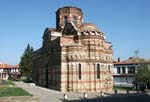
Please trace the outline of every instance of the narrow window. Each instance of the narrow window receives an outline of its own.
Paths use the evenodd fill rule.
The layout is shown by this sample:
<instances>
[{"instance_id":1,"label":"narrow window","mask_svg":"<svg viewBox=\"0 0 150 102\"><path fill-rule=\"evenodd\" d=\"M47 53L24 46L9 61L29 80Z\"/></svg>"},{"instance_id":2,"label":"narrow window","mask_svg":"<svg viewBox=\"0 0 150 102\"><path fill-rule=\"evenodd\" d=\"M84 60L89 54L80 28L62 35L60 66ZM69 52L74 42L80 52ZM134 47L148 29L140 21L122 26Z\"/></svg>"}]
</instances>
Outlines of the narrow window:
<instances>
[{"instance_id":1,"label":"narrow window","mask_svg":"<svg viewBox=\"0 0 150 102\"><path fill-rule=\"evenodd\" d=\"M125 74L126 73L125 68L126 67L122 67L122 73Z\"/></svg>"},{"instance_id":2,"label":"narrow window","mask_svg":"<svg viewBox=\"0 0 150 102\"><path fill-rule=\"evenodd\" d=\"M100 64L97 64L97 79L100 79Z\"/></svg>"},{"instance_id":3,"label":"narrow window","mask_svg":"<svg viewBox=\"0 0 150 102\"><path fill-rule=\"evenodd\" d=\"M77 22L77 17L75 16L73 16L73 22L76 26Z\"/></svg>"},{"instance_id":4,"label":"narrow window","mask_svg":"<svg viewBox=\"0 0 150 102\"><path fill-rule=\"evenodd\" d=\"M135 67L132 67L132 73L135 74Z\"/></svg>"},{"instance_id":5,"label":"narrow window","mask_svg":"<svg viewBox=\"0 0 150 102\"><path fill-rule=\"evenodd\" d=\"M67 23L67 16L64 16L64 27Z\"/></svg>"},{"instance_id":6,"label":"narrow window","mask_svg":"<svg viewBox=\"0 0 150 102\"><path fill-rule=\"evenodd\" d=\"M79 62L78 67L78 77L80 81L81 79L81 64Z\"/></svg>"},{"instance_id":7,"label":"narrow window","mask_svg":"<svg viewBox=\"0 0 150 102\"><path fill-rule=\"evenodd\" d=\"M120 74L120 67L117 67L117 74Z\"/></svg>"},{"instance_id":8,"label":"narrow window","mask_svg":"<svg viewBox=\"0 0 150 102\"><path fill-rule=\"evenodd\" d=\"M111 72L111 67L112 66L108 65L108 71Z\"/></svg>"}]
</instances>

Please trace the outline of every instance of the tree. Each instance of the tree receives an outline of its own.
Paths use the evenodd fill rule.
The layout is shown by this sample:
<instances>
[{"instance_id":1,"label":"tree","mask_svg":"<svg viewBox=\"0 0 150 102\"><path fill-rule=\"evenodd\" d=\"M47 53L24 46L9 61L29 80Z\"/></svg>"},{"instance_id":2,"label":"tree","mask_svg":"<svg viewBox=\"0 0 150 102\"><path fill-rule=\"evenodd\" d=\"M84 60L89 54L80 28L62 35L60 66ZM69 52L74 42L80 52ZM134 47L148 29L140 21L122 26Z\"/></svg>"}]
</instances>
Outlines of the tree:
<instances>
[{"instance_id":1,"label":"tree","mask_svg":"<svg viewBox=\"0 0 150 102\"><path fill-rule=\"evenodd\" d=\"M32 61L33 47L28 44L22 56L21 57L20 63L21 73L22 76L30 77L32 74L32 69L33 65Z\"/></svg>"},{"instance_id":2,"label":"tree","mask_svg":"<svg viewBox=\"0 0 150 102\"><path fill-rule=\"evenodd\" d=\"M147 63L143 63L145 62L141 63L138 65L136 76L136 82L140 84L145 85L149 87L150 85L150 71L149 64Z\"/></svg>"}]
</instances>

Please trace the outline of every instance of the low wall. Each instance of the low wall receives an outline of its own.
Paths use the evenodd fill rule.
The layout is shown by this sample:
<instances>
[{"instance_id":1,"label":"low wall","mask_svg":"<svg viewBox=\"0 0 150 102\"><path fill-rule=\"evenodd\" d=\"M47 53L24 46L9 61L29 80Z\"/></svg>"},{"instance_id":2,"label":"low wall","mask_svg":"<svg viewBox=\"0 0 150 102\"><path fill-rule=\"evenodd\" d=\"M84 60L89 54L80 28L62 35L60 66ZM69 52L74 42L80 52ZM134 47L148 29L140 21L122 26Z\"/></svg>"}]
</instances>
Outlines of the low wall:
<instances>
[{"instance_id":1,"label":"low wall","mask_svg":"<svg viewBox=\"0 0 150 102\"><path fill-rule=\"evenodd\" d=\"M0 102L39 102L39 98L38 97L24 96L14 96L12 97L0 97Z\"/></svg>"}]
</instances>

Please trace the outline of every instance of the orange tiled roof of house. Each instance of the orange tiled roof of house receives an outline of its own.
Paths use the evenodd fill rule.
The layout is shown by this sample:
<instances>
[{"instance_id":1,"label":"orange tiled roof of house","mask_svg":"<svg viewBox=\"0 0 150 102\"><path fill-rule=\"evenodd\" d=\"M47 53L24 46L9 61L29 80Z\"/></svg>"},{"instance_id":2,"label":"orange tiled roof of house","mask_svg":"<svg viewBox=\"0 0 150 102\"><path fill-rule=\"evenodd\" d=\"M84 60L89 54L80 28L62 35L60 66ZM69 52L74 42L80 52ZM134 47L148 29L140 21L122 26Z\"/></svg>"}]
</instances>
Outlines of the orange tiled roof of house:
<instances>
[{"instance_id":1,"label":"orange tiled roof of house","mask_svg":"<svg viewBox=\"0 0 150 102\"><path fill-rule=\"evenodd\" d=\"M5 63L0 63L0 68L19 68L19 65L16 65L12 66L14 65L9 65Z\"/></svg>"},{"instance_id":2,"label":"orange tiled roof of house","mask_svg":"<svg viewBox=\"0 0 150 102\"><path fill-rule=\"evenodd\" d=\"M122 61L114 62L114 64L135 64L144 62L145 63L150 63L150 60L147 60L143 58L135 58L131 57L127 60Z\"/></svg>"}]
</instances>

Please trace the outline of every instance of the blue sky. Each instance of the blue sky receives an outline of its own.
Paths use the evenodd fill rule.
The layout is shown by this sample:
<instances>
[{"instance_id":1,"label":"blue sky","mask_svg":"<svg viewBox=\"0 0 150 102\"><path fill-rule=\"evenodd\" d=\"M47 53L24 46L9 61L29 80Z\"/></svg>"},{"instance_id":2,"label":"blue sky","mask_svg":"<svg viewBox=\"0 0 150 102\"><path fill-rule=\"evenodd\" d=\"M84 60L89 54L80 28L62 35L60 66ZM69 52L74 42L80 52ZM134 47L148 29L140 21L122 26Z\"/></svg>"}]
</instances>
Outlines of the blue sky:
<instances>
[{"instance_id":1,"label":"blue sky","mask_svg":"<svg viewBox=\"0 0 150 102\"><path fill-rule=\"evenodd\" d=\"M41 47L42 43L42 38L44 30L47 27L52 28L50 27L55 27L55 11L59 8L65 6L74 6L78 7L82 9L84 14L84 22L90 22L94 23L98 27L99 27L101 31L105 32L107 40L108 41L112 42L113 46L114 54L114 59L117 59L119 57L122 59L126 59L129 57L134 55L134 52L137 48L139 51L139 57L150 58L150 13L150 0L0 0L0 62L5 62L11 64L18 64L20 60L21 55L23 54L24 50L28 43L33 46L35 50Z\"/></svg>"}]
</instances>

